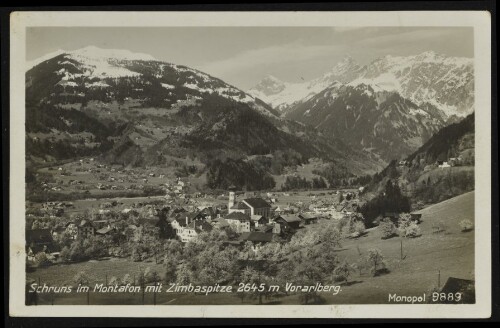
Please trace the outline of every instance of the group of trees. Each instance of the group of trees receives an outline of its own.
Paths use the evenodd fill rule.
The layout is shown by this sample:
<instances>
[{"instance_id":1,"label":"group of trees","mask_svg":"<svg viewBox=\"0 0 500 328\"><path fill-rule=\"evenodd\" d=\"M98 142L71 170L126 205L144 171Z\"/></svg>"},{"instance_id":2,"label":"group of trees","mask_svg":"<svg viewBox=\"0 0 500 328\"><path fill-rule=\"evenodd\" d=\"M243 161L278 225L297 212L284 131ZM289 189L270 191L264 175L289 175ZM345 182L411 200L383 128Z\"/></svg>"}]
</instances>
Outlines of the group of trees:
<instances>
[{"instance_id":1,"label":"group of trees","mask_svg":"<svg viewBox=\"0 0 500 328\"><path fill-rule=\"evenodd\" d=\"M315 169L311 172L322 177L326 180L331 188L346 186L350 185L350 180L354 177L347 167L338 163L330 163L325 167L321 169Z\"/></svg>"},{"instance_id":2,"label":"group of trees","mask_svg":"<svg viewBox=\"0 0 500 328\"><path fill-rule=\"evenodd\" d=\"M324 189L328 188L326 181L321 177L315 177L311 180L308 180L304 177L296 176L287 176L281 188L284 191L295 190L299 190L320 189Z\"/></svg>"},{"instance_id":3,"label":"group of trees","mask_svg":"<svg viewBox=\"0 0 500 328\"><path fill-rule=\"evenodd\" d=\"M404 195L402 193L397 183L394 183L390 180L388 180L385 186L385 190L381 193L373 198L362 206L360 211L363 215L366 221L367 226L374 226L375 224L374 220L380 216L383 216L387 212L393 212L398 213L410 211L411 207L410 199Z\"/></svg>"},{"instance_id":4,"label":"group of trees","mask_svg":"<svg viewBox=\"0 0 500 328\"><path fill-rule=\"evenodd\" d=\"M402 213L399 217L396 225L390 218L385 218L381 220L378 227L381 232L381 238L386 239L390 238L398 234L402 237L413 238L417 237L421 235L421 230L419 226L417 221L411 219L411 215L408 213Z\"/></svg>"},{"instance_id":5,"label":"group of trees","mask_svg":"<svg viewBox=\"0 0 500 328\"><path fill-rule=\"evenodd\" d=\"M227 190L231 187L235 187L240 190L263 190L275 188L275 182L272 176L268 173L243 160L236 160L228 158L224 161L217 159L211 162L207 166L207 184L210 189L223 189Z\"/></svg>"}]
</instances>

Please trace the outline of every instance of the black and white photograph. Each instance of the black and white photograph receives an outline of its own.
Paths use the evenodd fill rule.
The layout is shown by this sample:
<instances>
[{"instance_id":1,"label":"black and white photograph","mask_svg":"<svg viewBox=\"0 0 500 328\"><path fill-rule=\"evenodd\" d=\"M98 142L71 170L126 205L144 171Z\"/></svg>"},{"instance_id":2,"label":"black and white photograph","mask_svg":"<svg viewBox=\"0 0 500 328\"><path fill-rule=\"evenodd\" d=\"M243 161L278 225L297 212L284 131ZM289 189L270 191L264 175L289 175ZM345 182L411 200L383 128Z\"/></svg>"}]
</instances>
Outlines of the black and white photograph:
<instances>
[{"instance_id":1,"label":"black and white photograph","mask_svg":"<svg viewBox=\"0 0 500 328\"><path fill-rule=\"evenodd\" d=\"M431 24L371 25L359 20L356 26L300 24L295 25L136 25L123 19L119 25L50 24L25 26L18 78L24 83L20 94L24 124L16 132L25 159L20 165L24 189L16 214L16 230L24 232L24 244L19 250L24 272L17 272L25 289L15 291L28 309L46 308L63 310L66 305L87 307L112 305L155 306L166 311L173 306L258 306L251 311L275 311L282 306L301 306L302 311L318 306L354 305L435 306L454 308L478 305L478 254L484 253L477 243L489 241L488 218L490 192L487 185L478 186L478 167L488 168L489 137L478 137L478 116L488 119L491 108L478 95L478 28L467 24L435 25ZM479 147L485 147L487 155L479 155ZM487 215L478 217L479 205Z\"/></svg>"}]
</instances>

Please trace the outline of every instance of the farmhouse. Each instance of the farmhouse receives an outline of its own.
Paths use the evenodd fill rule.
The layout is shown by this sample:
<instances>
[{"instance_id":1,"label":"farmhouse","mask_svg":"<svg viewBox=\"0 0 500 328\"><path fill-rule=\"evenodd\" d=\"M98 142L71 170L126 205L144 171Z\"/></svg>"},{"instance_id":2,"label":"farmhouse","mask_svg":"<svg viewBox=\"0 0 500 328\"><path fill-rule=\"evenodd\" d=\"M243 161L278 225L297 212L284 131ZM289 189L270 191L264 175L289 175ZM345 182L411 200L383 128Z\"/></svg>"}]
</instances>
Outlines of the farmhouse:
<instances>
[{"instance_id":1,"label":"farmhouse","mask_svg":"<svg viewBox=\"0 0 500 328\"><path fill-rule=\"evenodd\" d=\"M252 226L256 228L260 226L266 225L269 221L265 216L259 215L252 215L251 218L251 222Z\"/></svg>"},{"instance_id":2,"label":"farmhouse","mask_svg":"<svg viewBox=\"0 0 500 328\"><path fill-rule=\"evenodd\" d=\"M262 232L258 232L254 231L255 232L246 232L241 235L239 239L242 243L249 241L252 243L252 249L254 252L258 252L263 245L272 241L272 234Z\"/></svg>"},{"instance_id":3,"label":"farmhouse","mask_svg":"<svg viewBox=\"0 0 500 328\"><path fill-rule=\"evenodd\" d=\"M318 217L316 214L310 213L302 213L297 216L302 220L302 221L304 224L305 225L316 223L318 219Z\"/></svg>"},{"instance_id":4,"label":"farmhouse","mask_svg":"<svg viewBox=\"0 0 500 328\"><path fill-rule=\"evenodd\" d=\"M77 220L73 222L70 222L66 224L66 231L72 239L76 239L77 237L81 237L86 238L92 235L94 235L96 229L90 221L85 219L80 219L82 220Z\"/></svg>"},{"instance_id":5,"label":"farmhouse","mask_svg":"<svg viewBox=\"0 0 500 328\"><path fill-rule=\"evenodd\" d=\"M279 224L280 233L284 233L289 231L292 229L298 229L300 225L301 221L301 220L297 215L289 214L282 214L274 219L275 224Z\"/></svg>"},{"instance_id":6,"label":"farmhouse","mask_svg":"<svg viewBox=\"0 0 500 328\"><path fill-rule=\"evenodd\" d=\"M238 212L232 212L225 217L225 219L230 226L234 228L237 233L248 232L252 231L251 230L251 219L249 215L244 213Z\"/></svg>"},{"instance_id":7,"label":"farmhouse","mask_svg":"<svg viewBox=\"0 0 500 328\"><path fill-rule=\"evenodd\" d=\"M178 229L176 229L176 233L179 238L181 242L185 243L190 241L196 237L202 232L208 232L212 230L212 226L208 223L204 221L193 221L185 227L182 227Z\"/></svg>"},{"instance_id":8,"label":"farmhouse","mask_svg":"<svg viewBox=\"0 0 500 328\"><path fill-rule=\"evenodd\" d=\"M450 168L451 166L447 161L443 161L441 165L440 163L438 166L440 168Z\"/></svg>"}]
</instances>

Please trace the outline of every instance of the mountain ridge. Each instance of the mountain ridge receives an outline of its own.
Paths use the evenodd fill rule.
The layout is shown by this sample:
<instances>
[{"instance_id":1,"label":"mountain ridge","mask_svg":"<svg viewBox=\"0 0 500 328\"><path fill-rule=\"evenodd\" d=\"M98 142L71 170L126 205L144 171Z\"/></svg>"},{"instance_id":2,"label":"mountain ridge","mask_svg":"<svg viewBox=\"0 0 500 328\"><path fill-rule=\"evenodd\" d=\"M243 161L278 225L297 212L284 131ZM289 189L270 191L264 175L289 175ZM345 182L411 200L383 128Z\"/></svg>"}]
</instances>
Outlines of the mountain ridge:
<instances>
[{"instance_id":1,"label":"mountain ridge","mask_svg":"<svg viewBox=\"0 0 500 328\"><path fill-rule=\"evenodd\" d=\"M473 112L474 94L473 59L464 57L449 57L430 51L411 56L394 56L388 55L376 59L365 65L358 65L351 56L347 56L320 77L300 83L292 83L280 81L283 88L278 92L271 92L262 81L249 89L249 93L261 99L286 114L291 106L307 100L336 81L352 85L363 84L368 84L381 90L399 92L402 96L411 100L418 104L431 103L449 116L455 115L463 117Z\"/></svg>"}]
</instances>

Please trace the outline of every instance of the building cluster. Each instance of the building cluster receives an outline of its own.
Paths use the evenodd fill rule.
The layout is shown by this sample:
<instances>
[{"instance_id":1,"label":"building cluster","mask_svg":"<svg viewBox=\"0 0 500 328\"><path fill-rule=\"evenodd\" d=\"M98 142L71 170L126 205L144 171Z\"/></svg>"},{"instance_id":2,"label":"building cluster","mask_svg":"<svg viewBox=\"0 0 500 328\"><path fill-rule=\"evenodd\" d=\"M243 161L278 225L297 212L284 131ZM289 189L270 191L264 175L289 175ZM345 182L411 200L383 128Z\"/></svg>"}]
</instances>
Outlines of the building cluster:
<instances>
[{"instance_id":1,"label":"building cluster","mask_svg":"<svg viewBox=\"0 0 500 328\"><path fill-rule=\"evenodd\" d=\"M246 195L237 199L235 192L218 196L228 199L227 203L204 202L202 193L191 193L185 200L181 196L186 183L179 178L175 183L171 184L172 190L178 191L172 198L167 195L166 199L147 202L133 203L129 205L117 201L103 202L96 208L91 210L89 217L76 217L64 224L58 224L53 229L34 229L27 232L27 252L31 260L37 252L44 251L57 256L58 250L54 241L64 234L67 238L74 240L96 236L111 237L117 240L146 227L156 227L162 229L161 225L170 225L178 240L184 243L191 241L204 232L209 232L215 229L228 230L230 237L227 243L236 246L250 242L256 251L263 245L272 241L274 236L289 238L294 232L303 227L315 223L321 218L332 219L340 219L358 211L360 204L354 192L334 192L331 197L321 197L313 194L309 195L310 200L306 204L302 201L280 206L273 204L278 200L274 193ZM41 207L46 211L71 207L73 203L57 203L47 202ZM158 213L167 205L169 209L166 221L160 221ZM123 221L124 218L136 218L132 221Z\"/></svg>"}]
</instances>

